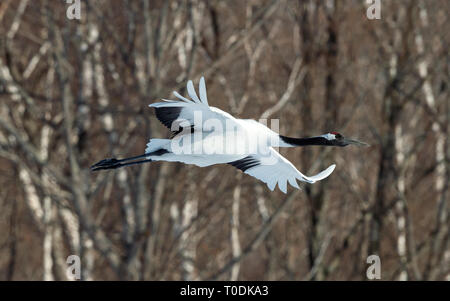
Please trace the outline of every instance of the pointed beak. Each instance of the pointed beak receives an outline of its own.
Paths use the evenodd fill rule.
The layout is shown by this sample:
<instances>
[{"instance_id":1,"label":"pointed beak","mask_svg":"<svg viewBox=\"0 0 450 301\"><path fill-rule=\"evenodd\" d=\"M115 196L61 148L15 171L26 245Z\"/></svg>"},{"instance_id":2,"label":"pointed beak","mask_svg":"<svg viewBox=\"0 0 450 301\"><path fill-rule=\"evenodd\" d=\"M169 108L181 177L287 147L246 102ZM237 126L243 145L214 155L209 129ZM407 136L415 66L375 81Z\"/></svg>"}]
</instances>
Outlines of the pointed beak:
<instances>
[{"instance_id":1,"label":"pointed beak","mask_svg":"<svg viewBox=\"0 0 450 301\"><path fill-rule=\"evenodd\" d=\"M357 140L344 138L345 143L350 144L361 146L368 146L366 147L370 146L370 145L364 142L362 142Z\"/></svg>"}]
</instances>

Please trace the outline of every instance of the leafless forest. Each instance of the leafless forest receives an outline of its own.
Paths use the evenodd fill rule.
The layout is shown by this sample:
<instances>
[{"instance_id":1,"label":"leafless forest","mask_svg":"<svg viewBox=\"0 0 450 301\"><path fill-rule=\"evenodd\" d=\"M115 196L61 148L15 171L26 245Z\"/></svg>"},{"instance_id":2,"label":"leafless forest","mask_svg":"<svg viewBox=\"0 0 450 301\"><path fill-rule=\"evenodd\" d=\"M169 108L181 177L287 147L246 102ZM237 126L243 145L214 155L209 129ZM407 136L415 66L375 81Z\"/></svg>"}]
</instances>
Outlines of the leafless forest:
<instances>
[{"instance_id":1,"label":"leafless forest","mask_svg":"<svg viewBox=\"0 0 450 301\"><path fill-rule=\"evenodd\" d=\"M67 280L67 256L80 256L82 280L366 280L367 256L374 254L381 258L381 280L450 280L449 213L449 145L450 53L450 2L446 0L381 0L381 19L369 20L366 13L368 6L364 0L196 1L113 0L81 1L81 20L66 18L67 1L41 0L0 0L0 280ZM242 118L279 118L281 134L302 137L336 131L372 144L367 148L310 147L280 150L301 171L310 175L336 162L337 168L329 178L312 185L301 183L302 190L270 191L264 184L226 164L204 168L176 163L152 163L112 171L90 172L90 165L104 158L142 155L149 137L167 138L170 132L159 123L148 104L171 96L174 89L183 94L188 78L197 83L201 75L206 77L209 103Z\"/></svg>"}]
</instances>

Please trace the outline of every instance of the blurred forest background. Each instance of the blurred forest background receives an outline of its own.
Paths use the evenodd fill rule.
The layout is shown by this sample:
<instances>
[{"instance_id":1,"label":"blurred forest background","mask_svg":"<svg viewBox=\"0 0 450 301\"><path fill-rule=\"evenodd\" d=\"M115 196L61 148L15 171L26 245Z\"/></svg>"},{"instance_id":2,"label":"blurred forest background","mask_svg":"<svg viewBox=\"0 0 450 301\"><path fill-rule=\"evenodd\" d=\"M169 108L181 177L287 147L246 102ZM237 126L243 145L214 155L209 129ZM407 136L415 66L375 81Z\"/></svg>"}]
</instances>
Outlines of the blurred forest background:
<instances>
[{"instance_id":1,"label":"blurred forest background","mask_svg":"<svg viewBox=\"0 0 450 301\"><path fill-rule=\"evenodd\" d=\"M81 20L70 20L66 17L67 1L33 0L0 0L0 280L66 280L66 258L73 254L81 257L81 279L94 280L366 280L367 257L372 254L380 255L382 280L449 280L450 274L449 225L449 147L448 143L450 84L450 0L382 0L380 20L369 20L366 15L368 4L364 0L196 1L111 0L81 1ZM141 155L149 137L168 137L168 130L158 122L149 104L178 90L182 95L188 78L197 84L201 74L206 77L209 103L242 118L280 118L281 134L300 137L336 131L372 144L370 148L334 148L314 147L280 150L301 171L310 175L336 162L337 168L329 178L313 185L302 183L302 190L290 189L286 195L226 165L203 168L175 163L155 163L110 171L92 173L88 167L102 158Z\"/></svg>"}]
</instances>

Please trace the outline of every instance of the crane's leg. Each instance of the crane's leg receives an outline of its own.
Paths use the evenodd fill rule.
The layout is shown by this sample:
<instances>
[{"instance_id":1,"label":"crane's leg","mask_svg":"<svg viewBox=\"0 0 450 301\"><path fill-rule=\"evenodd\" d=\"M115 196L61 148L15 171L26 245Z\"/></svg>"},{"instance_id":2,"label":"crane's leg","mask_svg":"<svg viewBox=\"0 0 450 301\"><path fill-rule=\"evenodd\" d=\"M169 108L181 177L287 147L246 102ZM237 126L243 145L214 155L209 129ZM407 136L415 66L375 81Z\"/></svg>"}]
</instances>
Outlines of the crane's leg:
<instances>
[{"instance_id":1,"label":"crane's leg","mask_svg":"<svg viewBox=\"0 0 450 301\"><path fill-rule=\"evenodd\" d=\"M150 159L138 161L133 161L140 158L144 158L148 157L148 154L144 154L139 156L131 157L118 160L118 159L114 158L104 159L91 166L91 170L94 171L105 169L113 169L122 167L130 165L139 164L147 162L151 162L152 160ZM127 161L132 161L134 162L129 162Z\"/></svg>"}]
</instances>

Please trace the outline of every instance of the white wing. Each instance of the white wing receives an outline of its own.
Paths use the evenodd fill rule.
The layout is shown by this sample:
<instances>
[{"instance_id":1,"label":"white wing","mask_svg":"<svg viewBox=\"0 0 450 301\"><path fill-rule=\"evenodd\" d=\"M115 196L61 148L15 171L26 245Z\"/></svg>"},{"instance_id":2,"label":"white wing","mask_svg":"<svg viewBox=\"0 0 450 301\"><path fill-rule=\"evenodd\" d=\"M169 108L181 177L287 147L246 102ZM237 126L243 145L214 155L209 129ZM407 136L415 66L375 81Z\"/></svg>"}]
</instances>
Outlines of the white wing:
<instances>
[{"instance_id":1,"label":"white wing","mask_svg":"<svg viewBox=\"0 0 450 301\"><path fill-rule=\"evenodd\" d=\"M260 180L268 185L269 189L273 191L277 183L281 191L285 193L287 192L287 181L292 186L299 189L299 187L296 181L297 179L304 182L314 183L327 177L332 173L336 165L334 164L330 166L325 170L311 177L306 176L296 169L294 165L272 148L270 148L270 154L263 156L258 154L250 155L243 159L235 161L229 163L244 172Z\"/></svg>"},{"instance_id":2,"label":"white wing","mask_svg":"<svg viewBox=\"0 0 450 301\"><path fill-rule=\"evenodd\" d=\"M229 114L217 108L209 106L207 98L206 87L203 76L200 80L199 86L200 98L198 96L194 88L192 81L188 81L187 87L187 91L191 99L182 96L178 92L174 91L174 95L179 99L173 100L162 99L165 101L151 104L148 106L155 108L157 118L167 127L173 131L177 131L179 126L185 127L187 126L179 123L186 120L195 128L201 129L202 124L194 124L194 122L201 121L202 123L209 119L219 119L225 127L225 120L235 120L235 118Z\"/></svg>"}]
</instances>

